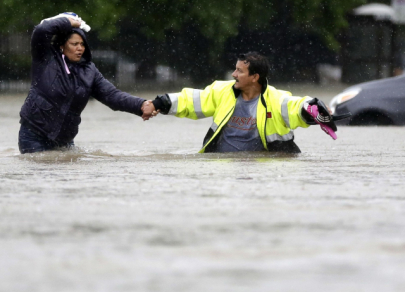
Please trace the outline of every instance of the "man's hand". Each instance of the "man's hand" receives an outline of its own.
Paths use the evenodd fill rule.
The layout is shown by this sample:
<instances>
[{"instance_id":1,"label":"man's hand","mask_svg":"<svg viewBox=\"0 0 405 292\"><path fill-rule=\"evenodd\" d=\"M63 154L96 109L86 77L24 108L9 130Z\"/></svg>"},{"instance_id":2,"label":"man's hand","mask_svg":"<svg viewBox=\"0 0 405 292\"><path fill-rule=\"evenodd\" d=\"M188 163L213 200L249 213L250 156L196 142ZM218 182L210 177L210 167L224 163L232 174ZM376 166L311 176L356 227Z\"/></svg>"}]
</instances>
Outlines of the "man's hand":
<instances>
[{"instance_id":1,"label":"man's hand","mask_svg":"<svg viewBox=\"0 0 405 292\"><path fill-rule=\"evenodd\" d=\"M161 110L156 110L151 100L146 100L142 105L141 109L143 113L142 116L142 118L144 121L149 119L157 115L160 111Z\"/></svg>"},{"instance_id":2,"label":"man's hand","mask_svg":"<svg viewBox=\"0 0 405 292\"><path fill-rule=\"evenodd\" d=\"M320 99L314 98L310 101L304 103L302 110L302 116L306 119L308 124L319 124L322 130L329 135L335 140L337 139L336 133L337 128L334 122L335 121L347 118L351 116L351 113L347 113L337 116L331 115L331 111Z\"/></svg>"},{"instance_id":3,"label":"man's hand","mask_svg":"<svg viewBox=\"0 0 405 292\"><path fill-rule=\"evenodd\" d=\"M158 111L165 115L167 115L168 114L170 109L171 109L172 103L168 94L163 94L165 95L159 95L152 101L154 105L155 109L158 109Z\"/></svg>"},{"instance_id":4,"label":"man's hand","mask_svg":"<svg viewBox=\"0 0 405 292\"><path fill-rule=\"evenodd\" d=\"M314 122L320 125L321 129L335 140L337 139L335 132L338 130L334 122L333 116L331 114L330 109L320 100L315 98L310 101L303 104L303 109L308 116L307 118L310 122Z\"/></svg>"}]
</instances>

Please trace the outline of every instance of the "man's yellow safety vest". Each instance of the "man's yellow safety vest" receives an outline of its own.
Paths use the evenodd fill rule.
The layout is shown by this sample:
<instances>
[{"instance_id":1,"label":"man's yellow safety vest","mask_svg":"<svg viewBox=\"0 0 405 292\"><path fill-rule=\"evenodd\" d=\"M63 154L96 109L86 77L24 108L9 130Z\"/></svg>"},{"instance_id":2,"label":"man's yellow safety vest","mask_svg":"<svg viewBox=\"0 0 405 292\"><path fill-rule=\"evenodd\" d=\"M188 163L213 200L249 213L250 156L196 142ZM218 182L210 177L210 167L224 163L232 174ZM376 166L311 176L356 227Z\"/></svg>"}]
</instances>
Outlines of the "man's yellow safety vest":
<instances>
[{"instance_id":1,"label":"man's yellow safety vest","mask_svg":"<svg viewBox=\"0 0 405 292\"><path fill-rule=\"evenodd\" d=\"M213 149L221 130L232 116L240 91L233 87L235 81L216 81L203 90L188 88L184 88L181 92L168 94L172 103L171 109L168 114L174 115L181 118L199 119L209 117L213 117L213 122L204 140L202 149L198 152L212 152ZM290 92L279 90L266 84L263 88L257 107L257 128L263 144L266 150L273 151L283 151L283 144L295 145L292 150L284 149L288 152L300 152L298 147L293 143L294 135L292 130L298 127L303 127L305 128L309 126L301 115L301 109L305 100L312 99L308 97L298 97L292 96Z\"/></svg>"}]
</instances>

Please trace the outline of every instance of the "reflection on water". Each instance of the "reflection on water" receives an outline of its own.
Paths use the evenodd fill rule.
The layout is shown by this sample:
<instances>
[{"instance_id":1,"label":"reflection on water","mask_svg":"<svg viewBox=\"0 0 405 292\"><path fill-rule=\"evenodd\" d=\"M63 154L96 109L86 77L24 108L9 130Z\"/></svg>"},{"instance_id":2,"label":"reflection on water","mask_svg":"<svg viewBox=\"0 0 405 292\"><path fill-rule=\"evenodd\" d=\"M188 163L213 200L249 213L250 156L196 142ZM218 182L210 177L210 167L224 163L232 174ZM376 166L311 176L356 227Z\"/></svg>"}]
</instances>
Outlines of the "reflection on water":
<instances>
[{"instance_id":1,"label":"reflection on water","mask_svg":"<svg viewBox=\"0 0 405 292\"><path fill-rule=\"evenodd\" d=\"M99 149L95 150L89 150L75 146L68 148L63 148L56 150L43 152L31 153L17 155L20 160L47 163L60 163L84 161L95 159L108 159L113 157L113 155L106 153Z\"/></svg>"},{"instance_id":2,"label":"reflection on water","mask_svg":"<svg viewBox=\"0 0 405 292\"><path fill-rule=\"evenodd\" d=\"M285 160L299 158L298 154L275 153L263 152L248 152L214 153L208 153L200 154L195 152L195 149L182 149L165 154L161 153L154 153L146 151L141 151L137 150L132 152L118 153L111 154L99 149L92 149L75 146L68 148L62 148L51 151L22 154L16 154L15 149L11 148L0 152L0 157L17 156L20 160L45 163L68 163L84 161L87 162L93 160L117 160L121 159L125 160L140 158L144 157L150 159L152 158L158 160L177 160L181 159L186 160L213 160L219 163L224 162L238 162L248 161L265 162L277 160Z\"/></svg>"},{"instance_id":3,"label":"reflection on water","mask_svg":"<svg viewBox=\"0 0 405 292\"><path fill-rule=\"evenodd\" d=\"M209 119L196 122L161 116L146 123L128 114L114 112L95 102L86 108L75 148L71 150L20 155L17 148L18 104L9 100L0 110L2 139L0 143L0 291L256 291L405 291L403 272L405 268L405 147L402 127L340 127L338 133L338 140L334 141L317 127L296 130L296 141L303 153L296 155L262 153L197 154L203 138L211 123ZM16 115L1 115L3 110Z\"/></svg>"}]
</instances>

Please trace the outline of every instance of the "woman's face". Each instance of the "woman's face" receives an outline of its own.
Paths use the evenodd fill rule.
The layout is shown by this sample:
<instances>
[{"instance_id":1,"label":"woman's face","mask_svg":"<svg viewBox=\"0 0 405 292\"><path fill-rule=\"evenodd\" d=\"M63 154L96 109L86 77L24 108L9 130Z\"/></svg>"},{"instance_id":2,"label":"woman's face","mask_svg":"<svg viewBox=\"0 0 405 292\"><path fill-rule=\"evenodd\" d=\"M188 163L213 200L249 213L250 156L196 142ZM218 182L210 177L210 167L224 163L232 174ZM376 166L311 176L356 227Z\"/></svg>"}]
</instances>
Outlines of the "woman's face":
<instances>
[{"instance_id":1,"label":"woman's face","mask_svg":"<svg viewBox=\"0 0 405 292\"><path fill-rule=\"evenodd\" d=\"M63 53L70 61L75 62L79 62L85 50L84 42L82 37L78 34L75 33L71 35L71 36L66 42L65 44L60 47L63 51Z\"/></svg>"}]
</instances>

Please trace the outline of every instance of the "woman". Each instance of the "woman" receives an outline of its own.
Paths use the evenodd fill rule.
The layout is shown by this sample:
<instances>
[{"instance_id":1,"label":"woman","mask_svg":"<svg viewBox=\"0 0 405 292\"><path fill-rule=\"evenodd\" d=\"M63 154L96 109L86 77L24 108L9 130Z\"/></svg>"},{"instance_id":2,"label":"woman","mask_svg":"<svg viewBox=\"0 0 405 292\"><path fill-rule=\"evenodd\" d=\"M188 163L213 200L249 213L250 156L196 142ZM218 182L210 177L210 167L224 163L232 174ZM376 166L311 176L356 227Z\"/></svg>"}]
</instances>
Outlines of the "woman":
<instances>
[{"instance_id":1,"label":"woman","mask_svg":"<svg viewBox=\"0 0 405 292\"><path fill-rule=\"evenodd\" d=\"M51 18L41 22L34 30L31 41L32 67L32 84L28 95L20 111L21 121L21 126L19 134L19 149L22 154L50 150L74 145L73 139L78 134L78 127L81 121L80 115L91 96L113 109L132 113L147 119L153 114L147 110L143 111L143 105L151 102L121 91L117 89L107 80L103 76L91 61L91 54L84 31L79 28L81 24L81 18L68 16L66 17Z\"/></svg>"}]
</instances>

